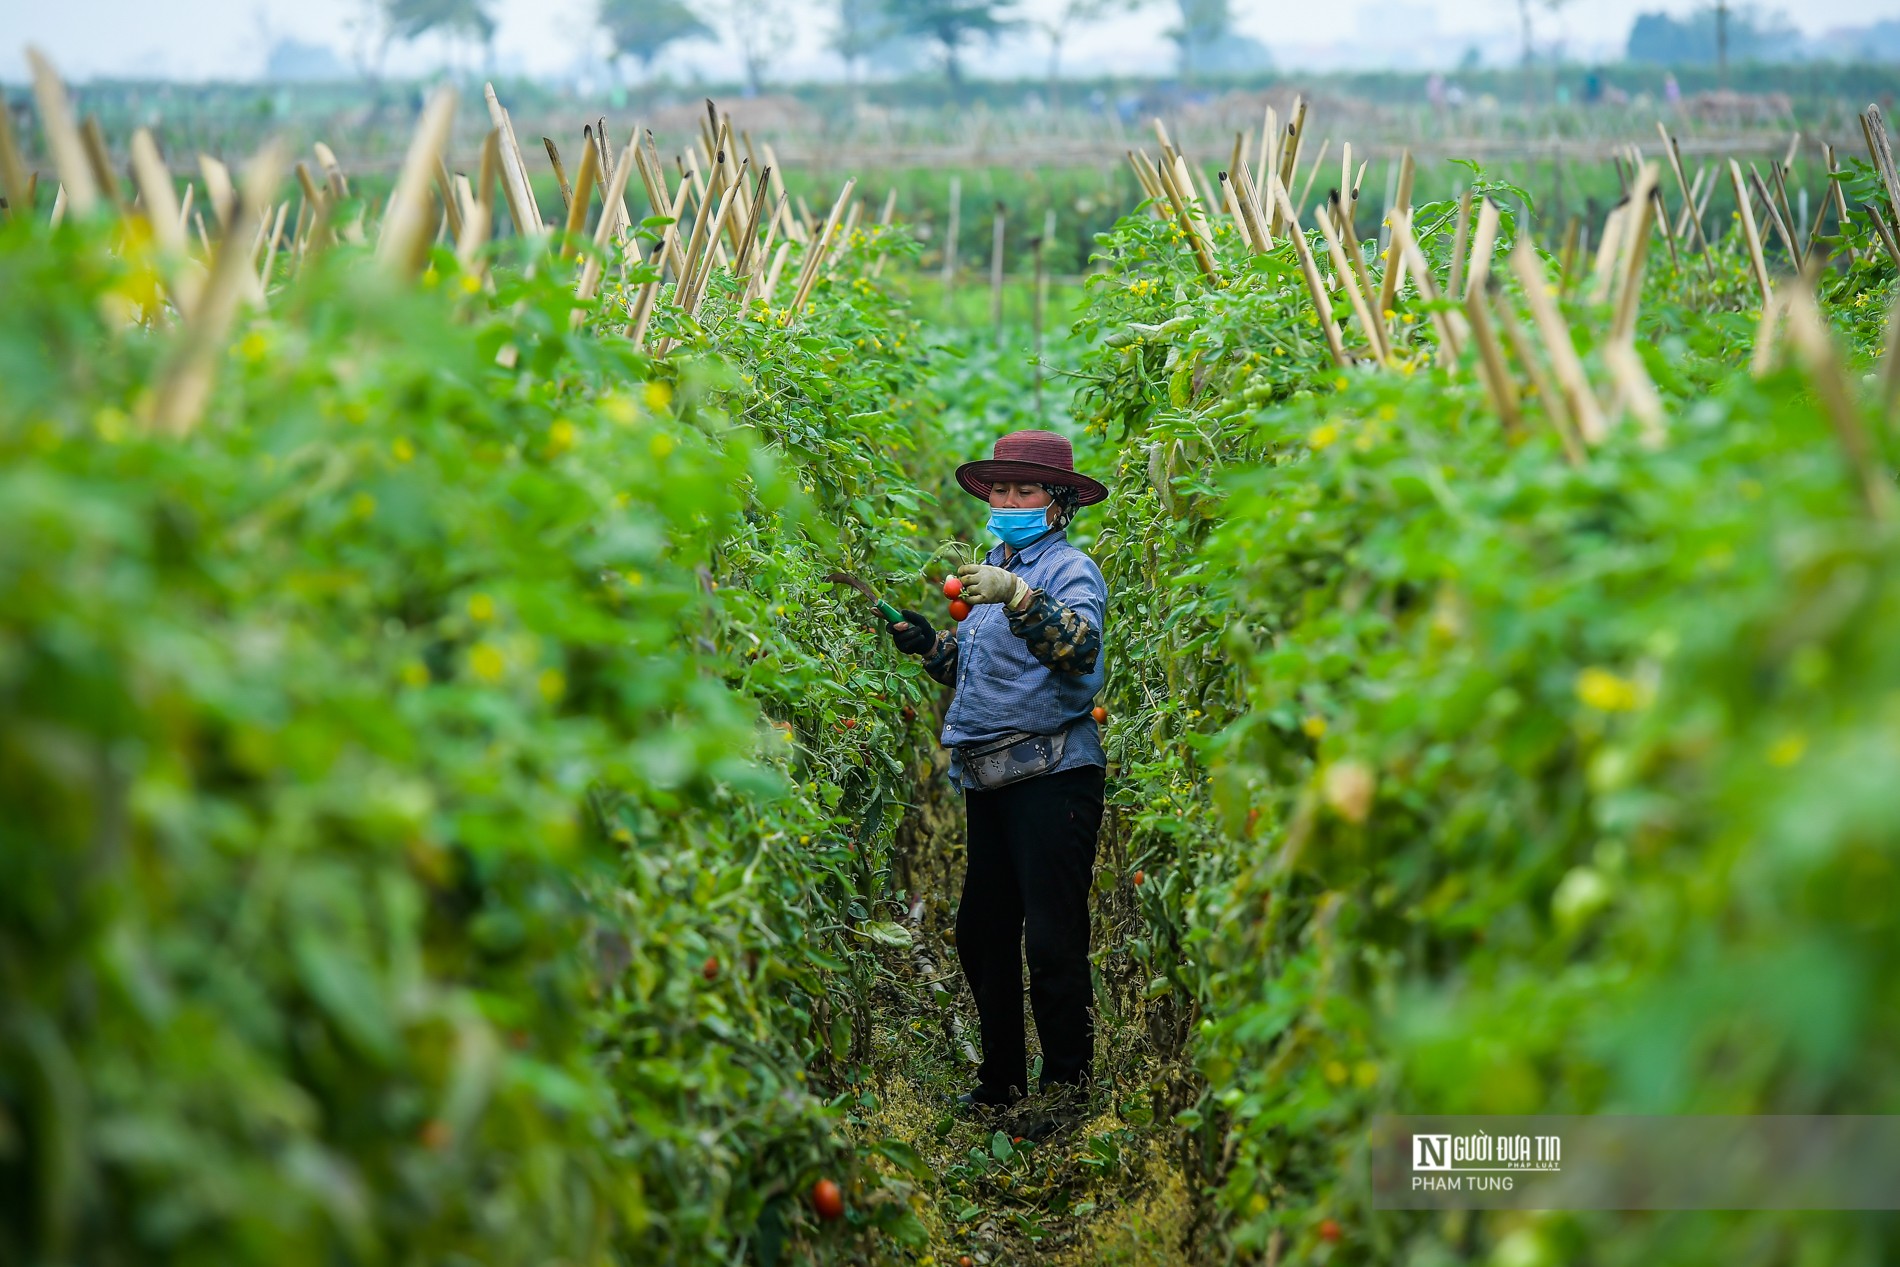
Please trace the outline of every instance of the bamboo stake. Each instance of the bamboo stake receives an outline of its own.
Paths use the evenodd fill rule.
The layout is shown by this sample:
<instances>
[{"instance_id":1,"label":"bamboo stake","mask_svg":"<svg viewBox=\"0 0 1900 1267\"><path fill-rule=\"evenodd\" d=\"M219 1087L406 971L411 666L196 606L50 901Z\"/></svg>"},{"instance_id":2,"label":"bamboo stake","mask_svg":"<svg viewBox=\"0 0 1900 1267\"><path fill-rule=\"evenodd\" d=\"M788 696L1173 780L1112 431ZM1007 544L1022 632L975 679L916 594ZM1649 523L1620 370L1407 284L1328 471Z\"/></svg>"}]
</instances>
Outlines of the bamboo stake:
<instances>
[{"instance_id":1,"label":"bamboo stake","mask_svg":"<svg viewBox=\"0 0 1900 1267\"><path fill-rule=\"evenodd\" d=\"M33 209L33 181L25 164L12 123L11 111L0 102L0 193L4 193L9 218L30 216Z\"/></svg>"},{"instance_id":2,"label":"bamboo stake","mask_svg":"<svg viewBox=\"0 0 1900 1267\"><path fill-rule=\"evenodd\" d=\"M499 133L499 168L504 194L518 234L527 237L538 235L544 227L530 189L525 166L507 111L501 105L492 83L485 83L484 97L491 124Z\"/></svg>"},{"instance_id":3,"label":"bamboo stake","mask_svg":"<svg viewBox=\"0 0 1900 1267\"><path fill-rule=\"evenodd\" d=\"M585 262L576 288L576 299L583 303L591 301L595 296L604 267L605 254L615 229L614 218L611 214L603 214L596 227L593 238L594 252ZM604 203L609 209L621 199L632 169L637 142L631 139L615 167L607 186ZM570 319L571 328L578 329L584 319L584 312L577 308ZM590 144L586 153L597 161L598 150Z\"/></svg>"},{"instance_id":4,"label":"bamboo stake","mask_svg":"<svg viewBox=\"0 0 1900 1267\"><path fill-rule=\"evenodd\" d=\"M1647 251L1651 235L1651 220L1655 205L1653 195L1657 185L1659 173L1655 163L1645 163L1635 177L1633 199L1628 212L1630 220L1611 335L1612 340L1628 341L1633 339L1636 314L1639 305Z\"/></svg>"},{"instance_id":5,"label":"bamboo stake","mask_svg":"<svg viewBox=\"0 0 1900 1267\"><path fill-rule=\"evenodd\" d=\"M1202 272L1211 280L1218 281L1218 276L1211 255L1196 229L1190 213L1191 195L1184 196L1168 166L1158 166L1157 175L1168 197L1170 204Z\"/></svg>"},{"instance_id":6,"label":"bamboo stake","mask_svg":"<svg viewBox=\"0 0 1900 1267\"><path fill-rule=\"evenodd\" d=\"M1602 240L1598 246L1592 273L1591 288L1588 297L1590 304L1601 304L1609 301L1617 272L1617 263L1621 260L1630 204L1626 197L1606 215Z\"/></svg>"},{"instance_id":7,"label":"bamboo stake","mask_svg":"<svg viewBox=\"0 0 1900 1267\"><path fill-rule=\"evenodd\" d=\"M56 188L54 203L50 213L49 222L51 226L56 227L62 222L67 208L67 197L64 183L60 182ZM200 237L203 238L202 222L200 221Z\"/></svg>"},{"instance_id":8,"label":"bamboo stake","mask_svg":"<svg viewBox=\"0 0 1900 1267\"><path fill-rule=\"evenodd\" d=\"M569 180L556 143L550 137L542 136L543 143L556 177L559 190L563 205L564 218L570 216L574 202L574 192Z\"/></svg>"},{"instance_id":9,"label":"bamboo stake","mask_svg":"<svg viewBox=\"0 0 1900 1267\"><path fill-rule=\"evenodd\" d=\"M1762 199L1769 224L1782 241L1791 259L1798 267L1800 263L1799 245L1795 240L1792 232L1766 183L1753 163L1750 163L1750 184L1755 194Z\"/></svg>"},{"instance_id":10,"label":"bamboo stake","mask_svg":"<svg viewBox=\"0 0 1900 1267\"><path fill-rule=\"evenodd\" d=\"M1259 253L1258 247L1248 226L1237 190L1227 171L1223 170L1218 173L1218 181L1221 191L1221 204L1231 217L1237 236L1250 253Z\"/></svg>"},{"instance_id":11,"label":"bamboo stake","mask_svg":"<svg viewBox=\"0 0 1900 1267\"><path fill-rule=\"evenodd\" d=\"M1659 447L1666 438L1664 408L1655 387L1632 344L1621 341L1611 341L1600 347L1600 355L1616 383L1619 399L1637 419L1642 430L1642 441L1650 447Z\"/></svg>"},{"instance_id":12,"label":"bamboo stake","mask_svg":"<svg viewBox=\"0 0 1900 1267\"><path fill-rule=\"evenodd\" d=\"M741 248L733 263L733 271L736 276L750 277L753 261L758 251L758 239L759 223L770 188L770 172L764 172L757 178L741 233ZM765 249L769 256L770 242L769 236ZM748 157L743 163L748 167L752 159Z\"/></svg>"},{"instance_id":13,"label":"bamboo stake","mask_svg":"<svg viewBox=\"0 0 1900 1267\"><path fill-rule=\"evenodd\" d=\"M1750 375L1758 380L1770 374L1775 368L1782 321L1782 310L1785 305L1787 292L1783 290L1764 306L1758 322L1750 362Z\"/></svg>"},{"instance_id":14,"label":"bamboo stake","mask_svg":"<svg viewBox=\"0 0 1900 1267\"><path fill-rule=\"evenodd\" d=\"M1469 238L1471 212L1474 195L1473 190L1468 186L1461 197L1455 223L1450 269L1446 292L1453 301L1461 301L1464 294L1463 273Z\"/></svg>"},{"instance_id":15,"label":"bamboo stake","mask_svg":"<svg viewBox=\"0 0 1900 1267\"><path fill-rule=\"evenodd\" d=\"M88 116L81 125L81 141L97 187L122 218L128 211L124 196L112 166L104 136L97 118Z\"/></svg>"},{"instance_id":16,"label":"bamboo stake","mask_svg":"<svg viewBox=\"0 0 1900 1267\"><path fill-rule=\"evenodd\" d=\"M792 320L796 320L803 310L811 289L815 284L819 267L824 261L829 250L831 241L856 185L856 178L848 178L814 247L807 257L807 268L795 293L791 309Z\"/></svg>"},{"instance_id":17,"label":"bamboo stake","mask_svg":"<svg viewBox=\"0 0 1900 1267\"><path fill-rule=\"evenodd\" d=\"M378 261L390 276L405 281L422 271L433 230L430 187L452 126L457 95L451 87L439 88L429 101L408 150L394 190L391 210L382 223L377 250Z\"/></svg>"},{"instance_id":18,"label":"bamboo stake","mask_svg":"<svg viewBox=\"0 0 1900 1267\"><path fill-rule=\"evenodd\" d=\"M135 130L130 143L130 155L133 175L153 237L160 250L182 260L188 252L188 241L170 175L148 130L142 127ZM185 305L180 304L181 313L188 316Z\"/></svg>"},{"instance_id":19,"label":"bamboo stake","mask_svg":"<svg viewBox=\"0 0 1900 1267\"><path fill-rule=\"evenodd\" d=\"M1360 287L1358 278L1347 259L1343 245L1326 208L1315 208L1315 220L1326 242L1331 260L1345 290L1362 334L1368 342L1373 359L1383 363L1387 355L1383 340L1383 323L1374 319L1367 299ZM1339 205L1336 194L1331 205L1336 212Z\"/></svg>"},{"instance_id":20,"label":"bamboo stake","mask_svg":"<svg viewBox=\"0 0 1900 1267\"><path fill-rule=\"evenodd\" d=\"M1863 131L1866 136L1871 157L1888 195L1891 214L1896 218L1895 223L1900 223L1900 173L1896 173L1891 146L1886 125L1878 104L1870 104L1861 116Z\"/></svg>"},{"instance_id":21,"label":"bamboo stake","mask_svg":"<svg viewBox=\"0 0 1900 1267\"><path fill-rule=\"evenodd\" d=\"M95 209L100 196L66 90L51 63L39 49L30 46L26 51L43 132L65 197L63 201L78 216L89 216Z\"/></svg>"},{"instance_id":22,"label":"bamboo stake","mask_svg":"<svg viewBox=\"0 0 1900 1267\"><path fill-rule=\"evenodd\" d=\"M1333 225L1341 234L1343 246L1351 264L1360 290L1370 304L1374 293L1364 253L1356 234L1349 209L1343 214L1336 214ZM1392 353L1392 343L1380 311L1374 310L1371 314L1376 332L1375 341L1382 364L1389 360ZM1338 195L1334 194L1333 205L1337 213L1340 204Z\"/></svg>"},{"instance_id":23,"label":"bamboo stake","mask_svg":"<svg viewBox=\"0 0 1900 1267\"><path fill-rule=\"evenodd\" d=\"M1834 150L1832 144L1823 144L1823 155L1826 166L1827 182L1816 213L1805 250L1807 255L1812 255L1817 248L1818 240L1828 207L1833 204L1836 208L1837 222L1841 235L1845 239L1848 225L1844 195L1841 190ZM1845 241L1851 260L1858 263L1858 252L1851 241Z\"/></svg>"},{"instance_id":24,"label":"bamboo stake","mask_svg":"<svg viewBox=\"0 0 1900 1267\"><path fill-rule=\"evenodd\" d=\"M1284 187L1276 180L1269 191L1285 220L1287 236L1293 241L1303 274L1329 348L1335 364L1343 368L1351 363L1345 351L1342 334L1335 318L1330 301L1309 245L1300 226L1298 216Z\"/></svg>"},{"instance_id":25,"label":"bamboo stake","mask_svg":"<svg viewBox=\"0 0 1900 1267\"><path fill-rule=\"evenodd\" d=\"M304 197L305 206L311 210L311 219L303 237L305 254L313 254L333 243L334 237L329 224L331 212L329 198L316 183L306 163L299 161L295 168L295 176ZM188 187L187 200L192 192Z\"/></svg>"},{"instance_id":26,"label":"bamboo stake","mask_svg":"<svg viewBox=\"0 0 1900 1267\"><path fill-rule=\"evenodd\" d=\"M1484 288L1476 285L1465 295L1462 305L1468 320L1473 340L1477 345L1479 375L1508 433L1520 432L1523 422L1520 401L1501 348L1493 331L1487 311Z\"/></svg>"},{"instance_id":27,"label":"bamboo stake","mask_svg":"<svg viewBox=\"0 0 1900 1267\"><path fill-rule=\"evenodd\" d=\"M785 209L785 200L781 197L775 206L774 213L767 225L764 243L757 253L757 258L766 263L766 269L749 268L741 305L743 309L748 309L755 298L760 296L764 282L773 268L782 264L782 248L790 244L780 244L780 254L775 254L775 241L780 215ZM769 197L769 185L766 191Z\"/></svg>"},{"instance_id":28,"label":"bamboo stake","mask_svg":"<svg viewBox=\"0 0 1900 1267\"><path fill-rule=\"evenodd\" d=\"M1435 306L1430 316L1439 336L1438 361L1443 365L1453 364L1462 354L1462 343L1454 324L1445 312L1435 307L1440 297L1428 263L1411 231L1411 211L1406 210L1394 214L1391 225L1393 242L1397 245L1401 268L1410 273L1422 299L1428 306Z\"/></svg>"},{"instance_id":29,"label":"bamboo stake","mask_svg":"<svg viewBox=\"0 0 1900 1267\"><path fill-rule=\"evenodd\" d=\"M1487 197L1479 199L1477 217L1472 237L1470 256L1466 271L1466 290L1482 289L1489 279L1500 223L1499 208Z\"/></svg>"},{"instance_id":30,"label":"bamboo stake","mask_svg":"<svg viewBox=\"0 0 1900 1267\"><path fill-rule=\"evenodd\" d=\"M458 190L443 156L438 155L433 175L435 184L447 217L448 234L451 241L459 243L463 230L463 207L458 198Z\"/></svg>"},{"instance_id":31,"label":"bamboo stake","mask_svg":"<svg viewBox=\"0 0 1900 1267\"><path fill-rule=\"evenodd\" d=\"M269 285L274 269L275 258L278 251L284 224L290 203L286 201L279 205L268 239L268 246L260 273L258 290L267 297Z\"/></svg>"},{"instance_id":32,"label":"bamboo stake","mask_svg":"<svg viewBox=\"0 0 1900 1267\"><path fill-rule=\"evenodd\" d=\"M1567 324L1549 290L1542 266L1527 239L1520 236L1511 253L1511 266L1523 288L1554 371L1563 390L1579 435L1586 444L1600 444L1607 435L1607 426L1576 351Z\"/></svg>"},{"instance_id":33,"label":"bamboo stake","mask_svg":"<svg viewBox=\"0 0 1900 1267\"><path fill-rule=\"evenodd\" d=\"M1806 264L1800 243L1795 232L1798 227L1795 215L1787 195L1784 167L1777 165L1771 168L1774 178L1775 202L1771 203L1771 210L1778 208L1778 219L1793 260L1798 270Z\"/></svg>"},{"instance_id":34,"label":"bamboo stake","mask_svg":"<svg viewBox=\"0 0 1900 1267\"><path fill-rule=\"evenodd\" d=\"M1882 523L1892 519L1895 507L1895 489L1868 431L1824 317L1805 278L1791 286L1784 306L1790 339L1804 365L1860 486L1863 502L1870 517Z\"/></svg>"},{"instance_id":35,"label":"bamboo stake","mask_svg":"<svg viewBox=\"0 0 1900 1267\"><path fill-rule=\"evenodd\" d=\"M1533 392L1542 403L1563 448L1566 459L1572 467L1582 467L1585 457L1562 393L1555 385L1535 355L1531 343L1512 310L1512 306L1494 287L1489 294L1495 302L1493 314L1506 343L1531 380Z\"/></svg>"},{"instance_id":36,"label":"bamboo stake","mask_svg":"<svg viewBox=\"0 0 1900 1267\"><path fill-rule=\"evenodd\" d=\"M1248 167L1244 163L1233 172L1240 182L1237 196L1254 251L1263 255L1272 248L1272 242L1261 208L1257 190L1253 186Z\"/></svg>"},{"instance_id":37,"label":"bamboo stake","mask_svg":"<svg viewBox=\"0 0 1900 1267\"><path fill-rule=\"evenodd\" d=\"M792 243L788 241L780 244L760 291L760 296L769 309L785 266L789 258Z\"/></svg>"},{"instance_id":38,"label":"bamboo stake","mask_svg":"<svg viewBox=\"0 0 1900 1267\"><path fill-rule=\"evenodd\" d=\"M164 372L153 397L152 420L164 433L185 435L198 424L210 396L220 352L243 294L256 283L247 248L253 224L263 213L278 183L285 155L280 144L273 142L260 151L247 171L244 190L233 215L233 223L220 242L195 313L185 325L184 336Z\"/></svg>"},{"instance_id":39,"label":"bamboo stake","mask_svg":"<svg viewBox=\"0 0 1900 1267\"><path fill-rule=\"evenodd\" d=\"M1389 320L1389 314L1394 312L1400 275L1403 270L1399 264L1400 251L1388 243L1379 299L1379 315L1382 320ZM1388 208L1387 221L1388 226L1399 216L1409 213L1414 171L1412 154L1407 148L1401 156L1396 194L1392 206Z\"/></svg>"},{"instance_id":40,"label":"bamboo stake","mask_svg":"<svg viewBox=\"0 0 1900 1267\"><path fill-rule=\"evenodd\" d=\"M1733 159L1729 159L1728 164L1741 218L1741 222L1762 301L1765 306L1773 294L1759 236L1757 231L1749 194L1743 180L1739 164Z\"/></svg>"},{"instance_id":41,"label":"bamboo stake","mask_svg":"<svg viewBox=\"0 0 1900 1267\"><path fill-rule=\"evenodd\" d=\"M563 226L563 242L560 252L561 258L570 258L577 248L577 242L585 230L595 183L600 176L598 152L592 145L583 147L582 156L573 187L569 191L566 220ZM603 213L600 221L611 224L611 216Z\"/></svg>"}]
</instances>

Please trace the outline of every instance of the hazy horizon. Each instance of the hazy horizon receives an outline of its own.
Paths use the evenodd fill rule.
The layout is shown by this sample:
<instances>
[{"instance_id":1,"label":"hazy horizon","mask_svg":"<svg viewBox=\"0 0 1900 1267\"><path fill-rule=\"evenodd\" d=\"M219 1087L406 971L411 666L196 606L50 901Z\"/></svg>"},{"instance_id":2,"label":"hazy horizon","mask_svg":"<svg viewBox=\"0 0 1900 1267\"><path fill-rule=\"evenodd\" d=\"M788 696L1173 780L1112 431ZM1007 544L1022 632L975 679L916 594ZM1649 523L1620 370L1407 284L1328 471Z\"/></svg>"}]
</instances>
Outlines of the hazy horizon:
<instances>
[{"instance_id":1,"label":"hazy horizon","mask_svg":"<svg viewBox=\"0 0 1900 1267\"><path fill-rule=\"evenodd\" d=\"M39 46L71 79L122 78L250 80L261 77L270 46L284 39L330 48L346 66L365 57L372 46L365 0L78 0L58 5L0 0L0 79L16 83L25 77L24 47ZM1239 31L1261 43L1281 70L1321 70L1360 65L1417 69L1454 64L1467 48L1476 48L1489 65L1512 62L1519 48L1516 6L1508 0L1466 0L1437 4L1390 0L1344 0L1334 5L1284 8L1252 0L1235 0ZM495 0L497 69L544 78L572 78L598 72L605 46L591 19L595 0ZM1177 13L1172 3L1153 3L1138 11L1076 32L1063 52L1065 74L1166 73L1174 63L1164 34ZM1534 12L1536 44L1585 61L1619 55L1636 14L1659 11L1682 17L1700 6L1691 0L1603 0L1592 5ZM768 79L794 83L840 78L843 66L824 46L832 6L813 0L791 0L794 32L768 70ZM1900 17L1900 0L1813 0L1784 14L1808 38ZM738 80L743 71L731 39L677 44L663 61L674 80ZM1027 29L972 58L971 73L991 77L1037 77L1048 68L1048 42ZM393 75L426 73L447 64L480 65L479 52L432 39L390 48L385 68ZM1025 0L1018 11L1029 18L1048 15L1055 0Z\"/></svg>"}]
</instances>

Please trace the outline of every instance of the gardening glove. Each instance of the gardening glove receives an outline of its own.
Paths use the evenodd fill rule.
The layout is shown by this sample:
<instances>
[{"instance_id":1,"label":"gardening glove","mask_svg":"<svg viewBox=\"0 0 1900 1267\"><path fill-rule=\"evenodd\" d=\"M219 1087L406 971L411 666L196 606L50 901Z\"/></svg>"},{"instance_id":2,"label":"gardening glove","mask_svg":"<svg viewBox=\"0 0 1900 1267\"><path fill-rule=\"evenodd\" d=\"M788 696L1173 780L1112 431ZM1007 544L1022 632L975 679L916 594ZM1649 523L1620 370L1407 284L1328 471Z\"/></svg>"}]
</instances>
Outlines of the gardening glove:
<instances>
[{"instance_id":1,"label":"gardening glove","mask_svg":"<svg viewBox=\"0 0 1900 1267\"><path fill-rule=\"evenodd\" d=\"M957 575L963 582L960 598L973 605L1003 602L1009 610L1018 610L1027 602L1031 587L1022 577L999 567L985 564L971 563L958 568Z\"/></svg>"},{"instance_id":2,"label":"gardening glove","mask_svg":"<svg viewBox=\"0 0 1900 1267\"><path fill-rule=\"evenodd\" d=\"M936 645L936 632L922 615L914 611L906 609L901 612L901 620L887 624L887 629L890 633L897 648L906 653L920 656L929 653Z\"/></svg>"}]
</instances>

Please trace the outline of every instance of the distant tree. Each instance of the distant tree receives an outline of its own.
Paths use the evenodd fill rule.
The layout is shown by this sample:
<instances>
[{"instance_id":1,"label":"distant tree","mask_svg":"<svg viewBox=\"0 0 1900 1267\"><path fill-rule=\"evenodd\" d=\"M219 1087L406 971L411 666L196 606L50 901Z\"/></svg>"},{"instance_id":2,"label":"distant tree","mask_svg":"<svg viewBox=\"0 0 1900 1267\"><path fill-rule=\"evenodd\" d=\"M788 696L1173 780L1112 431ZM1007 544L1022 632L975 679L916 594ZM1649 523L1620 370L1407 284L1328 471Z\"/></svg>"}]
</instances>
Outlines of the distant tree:
<instances>
[{"instance_id":1,"label":"distant tree","mask_svg":"<svg viewBox=\"0 0 1900 1267\"><path fill-rule=\"evenodd\" d=\"M766 72L771 62L787 48L795 32L788 0L715 0L708 8L741 53L749 91L753 96L762 91Z\"/></svg>"},{"instance_id":2,"label":"distant tree","mask_svg":"<svg viewBox=\"0 0 1900 1267\"><path fill-rule=\"evenodd\" d=\"M1763 15L1753 8L1729 9L1725 12L1713 7L1701 9L1681 19L1661 12L1639 14L1632 25L1626 48L1627 60L1660 65L1725 65L1727 60L1782 60L1799 49L1799 33L1781 15Z\"/></svg>"},{"instance_id":3,"label":"distant tree","mask_svg":"<svg viewBox=\"0 0 1900 1267\"><path fill-rule=\"evenodd\" d=\"M598 0L597 21L612 42L613 58L631 57L639 63L644 75L650 75L654 61L667 47L685 40L714 38L715 32L695 15L681 0Z\"/></svg>"},{"instance_id":4,"label":"distant tree","mask_svg":"<svg viewBox=\"0 0 1900 1267\"><path fill-rule=\"evenodd\" d=\"M1048 80L1053 98L1059 78L1062 52L1067 41L1076 30L1119 13L1131 12L1148 4L1151 0L1060 0L1049 14L1032 22L1049 44Z\"/></svg>"},{"instance_id":5,"label":"distant tree","mask_svg":"<svg viewBox=\"0 0 1900 1267\"><path fill-rule=\"evenodd\" d=\"M1180 75L1184 79L1191 79L1213 49L1233 31L1234 22L1230 0L1176 0L1180 18L1180 24L1168 32L1169 37L1178 45Z\"/></svg>"},{"instance_id":6,"label":"distant tree","mask_svg":"<svg viewBox=\"0 0 1900 1267\"><path fill-rule=\"evenodd\" d=\"M859 66L872 52L890 38L891 28L886 6L878 0L835 0L835 19L827 40L828 47L839 55L845 64L847 82L857 82Z\"/></svg>"},{"instance_id":7,"label":"distant tree","mask_svg":"<svg viewBox=\"0 0 1900 1267\"><path fill-rule=\"evenodd\" d=\"M431 34L476 42L484 49L485 59L492 62L492 45L496 23L490 12L494 0L381 0L386 40L412 41Z\"/></svg>"},{"instance_id":8,"label":"distant tree","mask_svg":"<svg viewBox=\"0 0 1900 1267\"><path fill-rule=\"evenodd\" d=\"M895 32L931 41L939 45L946 74L952 85L960 87L963 82L961 56L965 46L982 41L991 41L1020 24L1012 11L1016 0L885 0L885 11Z\"/></svg>"}]
</instances>

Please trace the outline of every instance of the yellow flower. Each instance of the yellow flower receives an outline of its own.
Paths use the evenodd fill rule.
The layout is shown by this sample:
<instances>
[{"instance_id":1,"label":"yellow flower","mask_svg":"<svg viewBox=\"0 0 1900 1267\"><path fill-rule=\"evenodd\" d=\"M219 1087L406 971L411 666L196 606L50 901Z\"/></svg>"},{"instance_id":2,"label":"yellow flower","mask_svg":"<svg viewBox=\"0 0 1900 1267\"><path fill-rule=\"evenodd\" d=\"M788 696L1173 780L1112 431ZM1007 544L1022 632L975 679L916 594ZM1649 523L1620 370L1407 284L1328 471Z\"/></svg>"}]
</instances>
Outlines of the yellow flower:
<instances>
[{"instance_id":1,"label":"yellow flower","mask_svg":"<svg viewBox=\"0 0 1900 1267\"><path fill-rule=\"evenodd\" d=\"M1336 378L1335 383L1336 390L1343 391L1349 387L1349 380L1343 375Z\"/></svg>"},{"instance_id":2,"label":"yellow flower","mask_svg":"<svg viewBox=\"0 0 1900 1267\"><path fill-rule=\"evenodd\" d=\"M662 411L669 407L673 397L672 386L663 382L649 382L644 387L643 394L645 402L651 410Z\"/></svg>"},{"instance_id":3,"label":"yellow flower","mask_svg":"<svg viewBox=\"0 0 1900 1267\"><path fill-rule=\"evenodd\" d=\"M1362 1088L1369 1088L1377 1082L1379 1074L1378 1066L1370 1060L1363 1060L1354 1065L1353 1074L1355 1083Z\"/></svg>"},{"instance_id":4,"label":"yellow flower","mask_svg":"<svg viewBox=\"0 0 1900 1267\"><path fill-rule=\"evenodd\" d=\"M469 667L477 678L491 684L501 680L507 666L503 653L491 643L484 642L476 645L472 650L469 657Z\"/></svg>"},{"instance_id":5,"label":"yellow flower","mask_svg":"<svg viewBox=\"0 0 1900 1267\"><path fill-rule=\"evenodd\" d=\"M1640 691L1636 683L1601 667L1592 666L1583 670L1578 676L1575 687L1578 699L1588 707L1601 712L1633 711L1640 705Z\"/></svg>"},{"instance_id":6,"label":"yellow flower","mask_svg":"<svg viewBox=\"0 0 1900 1267\"><path fill-rule=\"evenodd\" d=\"M399 437L393 442L391 447L393 456L400 462L407 463L414 459L415 449L413 444L407 437Z\"/></svg>"},{"instance_id":7,"label":"yellow flower","mask_svg":"<svg viewBox=\"0 0 1900 1267\"><path fill-rule=\"evenodd\" d=\"M1778 767L1786 768L1799 762L1805 752L1807 741L1804 735L1799 732L1791 732L1778 739L1768 750L1767 756L1770 763Z\"/></svg>"},{"instance_id":8,"label":"yellow flower","mask_svg":"<svg viewBox=\"0 0 1900 1267\"><path fill-rule=\"evenodd\" d=\"M1338 439L1340 434L1339 427L1334 423L1328 422L1314 429L1309 438L1309 446L1316 450L1324 450Z\"/></svg>"},{"instance_id":9,"label":"yellow flower","mask_svg":"<svg viewBox=\"0 0 1900 1267\"><path fill-rule=\"evenodd\" d=\"M252 331L242 340L238 348L239 354L245 361L255 364L263 359L269 350L268 342L262 332Z\"/></svg>"},{"instance_id":10,"label":"yellow flower","mask_svg":"<svg viewBox=\"0 0 1900 1267\"><path fill-rule=\"evenodd\" d=\"M461 289L466 293L471 294L475 293L481 289L481 279L473 273L463 275L460 279Z\"/></svg>"},{"instance_id":11,"label":"yellow flower","mask_svg":"<svg viewBox=\"0 0 1900 1267\"><path fill-rule=\"evenodd\" d=\"M541 672L537 679L537 686L542 697L551 703L559 701L565 695L566 685L564 674L558 669L549 668Z\"/></svg>"},{"instance_id":12,"label":"yellow flower","mask_svg":"<svg viewBox=\"0 0 1900 1267\"><path fill-rule=\"evenodd\" d=\"M620 425L629 425L636 420L637 410L632 401L619 393L606 395L600 402L600 411L609 420Z\"/></svg>"},{"instance_id":13,"label":"yellow flower","mask_svg":"<svg viewBox=\"0 0 1900 1267\"><path fill-rule=\"evenodd\" d=\"M1328 726L1326 719L1322 716L1316 714L1307 716L1302 722L1301 729L1309 738L1318 739L1326 734Z\"/></svg>"},{"instance_id":14,"label":"yellow flower","mask_svg":"<svg viewBox=\"0 0 1900 1267\"><path fill-rule=\"evenodd\" d=\"M475 621L484 623L493 620L495 613L495 606L491 597L485 593L478 592L470 596L466 604L468 613Z\"/></svg>"},{"instance_id":15,"label":"yellow flower","mask_svg":"<svg viewBox=\"0 0 1900 1267\"><path fill-rule=\"evenodd\" d=\"M556 420L550 427L548 436L550 455L559 455L572 449L579 440L579 432L572 422L564 418Z\"/></svg>"},{"instance_id":16,"label":"yellow flower","mask_svg":"<svg viewBox=\"0 0 1900 1267\"><path fill-rule=\"evenodd\" d=\"M649 450L654 459L664 459L677 447L677 442L673 436L664 432L658 432L653 435L649 442Z\"/></svg>"}]
</instances>

